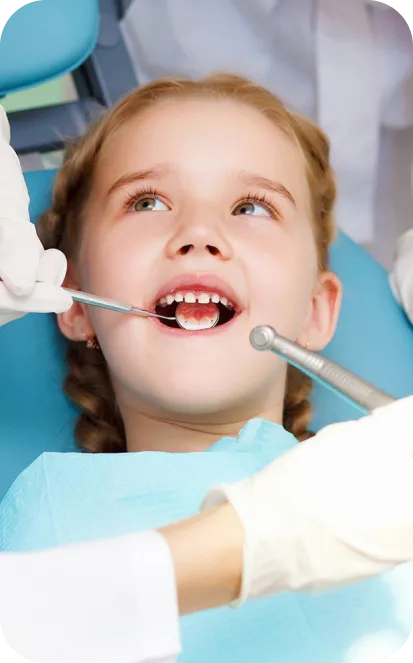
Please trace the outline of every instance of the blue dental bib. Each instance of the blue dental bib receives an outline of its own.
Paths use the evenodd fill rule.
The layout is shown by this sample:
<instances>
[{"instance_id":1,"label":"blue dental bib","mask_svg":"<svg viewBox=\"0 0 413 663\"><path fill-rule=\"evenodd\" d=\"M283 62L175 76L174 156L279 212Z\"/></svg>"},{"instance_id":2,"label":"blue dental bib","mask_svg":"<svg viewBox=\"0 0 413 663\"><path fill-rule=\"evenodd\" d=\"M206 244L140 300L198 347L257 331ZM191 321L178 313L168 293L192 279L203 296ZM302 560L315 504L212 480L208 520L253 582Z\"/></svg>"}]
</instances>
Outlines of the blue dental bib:
<instances>
[{"instance_id":1,"label":"blue dental bib","mask_svg":"<svg viewBox=\"0 0 413 663\"><path fill-rule=\"evenodd\" d=\"M21 552L155 528L196 513L207 490L217 483L236 481L251 475L296 445L296 440L280 426L255 418L246 424L237 438L224 437L204 453L184 453L145 452L119 454L45 453L19 476L0 505L0 550ZM315 596L288 593L255 601L238 610L223 608L184 617L181 621L183 648L179 663L377 663L400 650L410 633L413 622L413 588L411 568L407 565L383 576L332 592Z\"/></svg>"}]
</instances>

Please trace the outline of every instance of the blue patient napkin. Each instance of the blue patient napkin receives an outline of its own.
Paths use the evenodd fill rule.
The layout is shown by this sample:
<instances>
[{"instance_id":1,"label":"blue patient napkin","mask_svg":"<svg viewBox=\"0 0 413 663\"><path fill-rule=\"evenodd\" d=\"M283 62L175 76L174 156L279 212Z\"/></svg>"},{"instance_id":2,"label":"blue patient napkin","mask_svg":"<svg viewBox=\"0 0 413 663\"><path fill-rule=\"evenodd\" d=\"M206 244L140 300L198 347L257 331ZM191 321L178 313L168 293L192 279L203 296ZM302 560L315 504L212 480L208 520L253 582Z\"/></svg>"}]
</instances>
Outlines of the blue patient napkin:
<instances>
[{"instance_id":1,"label":"blue patient napkin","mask_svg":"<svg viewBox=\"0 0 413 663\"><path fill-rule=\"evenodd\" d=\"M205 452L189 453L144 452L119 454L45 453L18 477L0 506L0 550L21 552L155 528L197 512L206 491L217 483L238 480L249 476L295 446L297 440L280 426L255 418L245 425L237 439L224 437ZM311 596L288 593L255 601L238 610L223 608L184 617L181 621L183 646L180 663L378 663L400 650L413 626L413 587L411 567L407 565L380 577L323 595ZM283 505L273 504L274 511Z\"/></svg>"}]
</instances>

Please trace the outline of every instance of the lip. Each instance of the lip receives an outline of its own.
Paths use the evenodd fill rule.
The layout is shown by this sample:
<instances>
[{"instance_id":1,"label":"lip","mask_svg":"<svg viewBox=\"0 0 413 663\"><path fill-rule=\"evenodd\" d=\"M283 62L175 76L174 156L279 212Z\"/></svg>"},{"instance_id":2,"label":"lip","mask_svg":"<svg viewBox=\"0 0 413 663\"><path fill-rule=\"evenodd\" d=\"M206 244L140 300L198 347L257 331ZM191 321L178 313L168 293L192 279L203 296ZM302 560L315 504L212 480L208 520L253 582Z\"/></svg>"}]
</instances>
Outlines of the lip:
<instances>
[{"instance_id":1,"label":"lip","mask_svg":"<svg viewBox=\"0 0 413 663\"><path fill-rule=\"evenodd\" d=\"M240 313L244 308L240 297L230 285L226 281L215 275L211 274L192 273L190 274L182 274L171 279L160 287L159 289L151 299L149 306L149 310L154 310L157 302L161 297L181 291L191 292L212 292L228 299L234 306L235 313Z\"/></svg>"}]
</instances>

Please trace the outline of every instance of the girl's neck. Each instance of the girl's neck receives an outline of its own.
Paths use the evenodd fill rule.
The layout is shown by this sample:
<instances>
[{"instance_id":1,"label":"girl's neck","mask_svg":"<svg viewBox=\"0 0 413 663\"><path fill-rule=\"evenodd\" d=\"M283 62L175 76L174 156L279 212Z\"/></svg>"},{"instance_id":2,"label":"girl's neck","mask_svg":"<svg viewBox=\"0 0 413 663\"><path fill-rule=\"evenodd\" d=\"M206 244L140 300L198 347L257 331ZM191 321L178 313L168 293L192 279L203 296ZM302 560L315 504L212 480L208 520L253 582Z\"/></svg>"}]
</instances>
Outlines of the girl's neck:
<instances>
[{"instance_id":1,"label":"girl's neck","mask_svg":"<svg viewBox=\"0 0 413 663\"><path fill-rule=\"evenodd\" d=\"M185 421L158 418L133 410L123 411L123 416L125 427L128 452L149 451L158 451L180 453L205 451L223 437L237 437L241 429L249 419L258 417L277 423L282 422L282 402L260 412L252 413L244 418L235 416L233 421L229 418L221 423Z\"/></svg>"}]
</instances>

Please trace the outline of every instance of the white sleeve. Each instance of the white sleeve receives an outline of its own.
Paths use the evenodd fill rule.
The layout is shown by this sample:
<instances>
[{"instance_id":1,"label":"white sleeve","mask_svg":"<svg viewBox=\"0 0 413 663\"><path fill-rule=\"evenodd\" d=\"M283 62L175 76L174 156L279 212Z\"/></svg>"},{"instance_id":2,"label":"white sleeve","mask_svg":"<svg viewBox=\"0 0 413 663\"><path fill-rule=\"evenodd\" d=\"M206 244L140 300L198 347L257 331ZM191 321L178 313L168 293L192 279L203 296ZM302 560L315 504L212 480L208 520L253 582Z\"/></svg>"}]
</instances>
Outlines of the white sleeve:
<instances>
[{"instance_id":1,"label":"white sleeve","mask_svg":"<svg viewBox=\"0 0 413 663\"><path fill-rule=\"evenodd\" d=\"M9 644L18 654L41 663L89 663L96 661L103 663L174 663L180 651L179 617L173 563L169 548L163 537L155 532L147 532L107 540L58 548L31 554L0 554L0 626Z\"/></svg>"}]
</instances>

